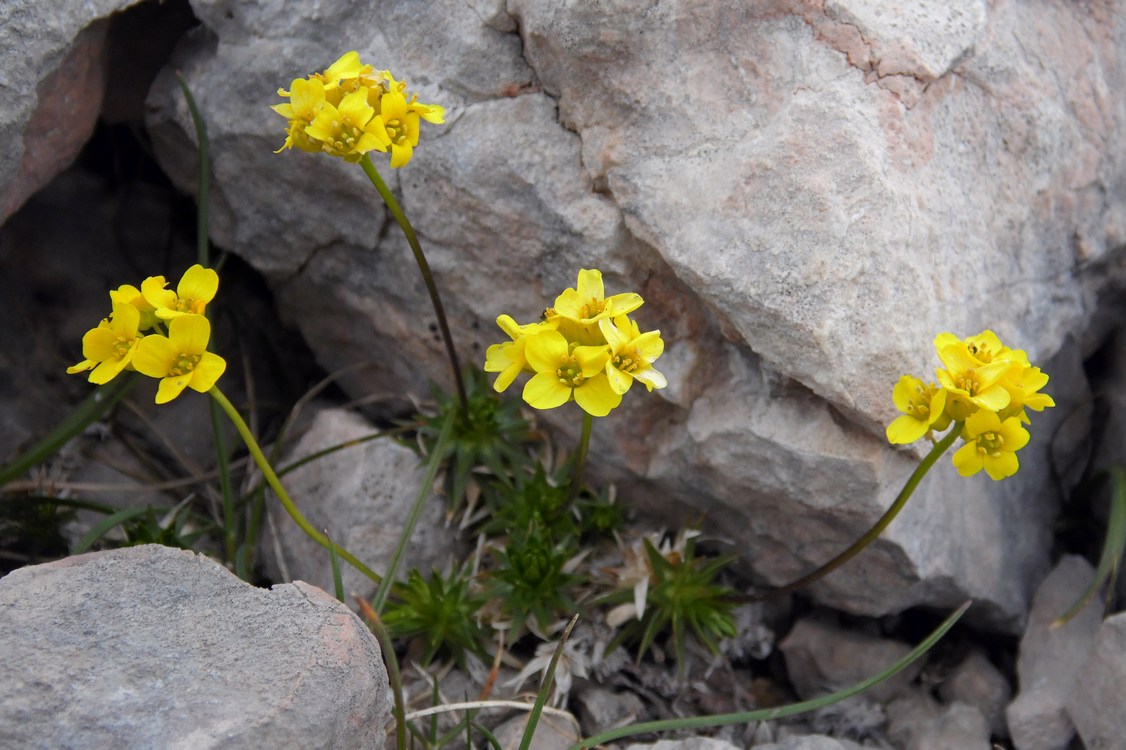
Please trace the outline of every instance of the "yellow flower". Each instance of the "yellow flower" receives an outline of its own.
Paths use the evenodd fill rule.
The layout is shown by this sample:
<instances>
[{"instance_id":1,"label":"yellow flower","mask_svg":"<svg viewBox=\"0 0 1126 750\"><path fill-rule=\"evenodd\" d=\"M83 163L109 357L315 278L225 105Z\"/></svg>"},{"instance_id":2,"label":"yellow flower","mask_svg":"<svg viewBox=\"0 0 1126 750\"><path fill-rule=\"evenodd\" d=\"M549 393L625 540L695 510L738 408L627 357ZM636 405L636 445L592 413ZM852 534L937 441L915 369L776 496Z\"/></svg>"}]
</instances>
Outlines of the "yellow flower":
<instances>
[{"instance_id":1,"label":"yellow flower","mask_svg":"<svg viewBox=\"0 0 1126 750\"><path fill-rule=\"evenodd\" d=\"M1026 367L1030 366L1026 353L1021 350L1013 350L1003 345L998 336L991 330L987 329L978 335L960 339L952 333L944 332L935 337L934 345L937 351L941 352L946 348L952 346L962 346L968 355L981 364L988 364L995 360L1003 360L1022 365Z\"/></svg>"},{"instance_id":2,"label":"yellow flower","mask_svg":"<svg viewBox=\"0 0 1126 750\"><path fill-rule=\"evenodd\" d=\"M142 338L139 333L140 311L130 303L115 303L111 318L102 321L98 327L90 330L83 336L83 361L67 369L68 375L91 370L88 381L100 385L110 381L130 364L135 355L137 342Z\"/></svg>"},{"instance_id":3,"label":"yellow flower","mask_svg":"<svg viewBox=\"0 0 1126 750\"><path fill-rule=\"evenodd\" d=\"M417 99L417 95L411 94L408 99L406 83L395 80L389 71L382 71L382 75L386 82L386 91L399 93L405 98L407 110L418 115L422 119L432 123L439 124L444 123L445 110L441 105L420 103Z\"/></svg>"},{"instance_id":4,"label":"yellow flower","mask_svg":"<svg viewBox=\"0 0 1126 750\"><path fill-rule=\"evenodd\" d=\"M279 153L284 150L295 147L308 152L321 152L321 144L307 135L306 130L314 121L326 103L325 85L322 81L315 79L295 79L291 85L291 91L278 90L278 95L290 98L290 102L274 105L270 108L289 120L286 142L275 153Z\"/></svg>"},{"instance_id":5,"label":"yellow flower","mask_svg":"<svg viewBox=\"0 0 1126 750\"><path fill-rule=\"evenodd\" d=\"M194 264L183 274L175 292L165 288L168 283L163 276L149 277L141 284L141 291L146 301L154 307L156 316L163 320L170 320L183 315L203 315L207 305L214 297L217 292L219 280L217 272L212 269L205 268L199 264Z\"/></svg>"},{"instance_id":6,"label":"yellow flower","mask_svg":"<svg viewBox=\"0 0 1126 750\"><path fill-rule=\"evenodd\" d=\"M650 392L655 388L664 388L667 384L665 377L652 367L652 363L663 353L664 346L659 330L641 333L637 324L624 315L611 319L605 318L599 319L599 326L610 348L610 354L605 370L613 391L618 394L626 393L635 379L641 381Z\"/></svg>"},{"instance_id":7,"label":"yellow flower","mask_svg":"<svg viewBox=\"0 0 1126 750\"><path fill-rule=\"evenodd\" d=\"M118 289L109 291L112 305L128 304L137 308L140 313L139 331L146 331L153 328L159 323L154 306L145 299L140 289L131 285L121 285Z\"/></svg>"},{"instance_id":8,"label":"yellow flower","mask_svg":"<svg viewBox=\"0 0 1126 750\"><path fill-rule=\"evenodd\" d=\"M1015 453L1029 442L1030 435L1020 424L1019 418L1011 417L1002 421L996 413L982 409L969 416L964 425L962 435L967 442L953 456L953 464L962 476L971 476L984 469L992 479L999 480L1015 474L1020 467Z\"/></svg>"},{"instance_id":9,"label":"yellow flower","mask_svg":"<svg viewBox=\"0 0 1126 750\"><path fill-rule=\"evenodd\" d=\"M536 323L524 325L517 324L514 319L507 315L502 315L497 318L497 323L510 337L511 341L488 346L484 371L500 373L492 385L497 393L505 391L521 371L534 372L525 357L525 348L528 336L552 328L549 323Z\"/></svg>"},{"instance_id":10,"label":"yellow flower","mask_svg":"<svg viewBox=\"0 0 1126 750\"><path fill-rule=\"evenodd\" d=\"M995 413L1009 404L1010 396L1000 382L1013 365L1010 361L996 360L984 365L970 354L966 347L959 344L946 346L938 351L945 369L937 370L938 381L948 392L945 410L954 421L963 421L978 408Z\"/></svg>"},{"instance_id":11,"label":"yellow flower","mask_svg":"<svg viewBox=\"0 0 1126 750\"><path fill-rule=\"evenodd\" d=\"M1015 376L1011 373L1001 382L1011 397L1008 405L997 413L1002 421L1014 416L1018 417L1022 423L1029 424L1030 420L1025 411L1026 408L1039 412L1046 408L1055 406L1054 400L1047 394L1038 392L1048 383L1049 376L1036 367L1025 367Z\"/></svg>"},{"instance_id":12,"label":"yellow flower","mask_svg":"<svg viewBox=\"0 0 1126 750\"><path fill-rule=\"evenodd\" d=\"M225 370L227 364L223 358L206 350L210 334L210 323L204 316L188 314L173 318L169 324L169 336L149 335L140 340L132 363L136 370L148 376L161 379L155 400L159 405L175 399L187 386L201 393L211 389Z\"/></svg>"},{"instance_id":13,"label":"yellow flower","mask_svg":"<svg viewBox=\"0 0 1126 750\"><path fill-rule=\"evenodd\" d=\"M305 130L306 135L320 142L322 150L326 153L354 163L359 161L364 154L371 150L386 151L390 142L379 118L374 116L374 109L368 104L366 91L355 91L344 96L338 108L327 101L313 122Z\"/></svg>"},{"instance_id":14,"label":"yellow flower","mask_svg":"<svg viewBox=\"0 0 1126 750\"><path fill-rule=\"evenodd\" d=\"M561 333L553 330L546 330L528 337L525 349L527 361L536 373L524 387L523 396L526 402L537 409L549 409L558 407L573 398L584 410L593 416L605 416L621 402L622 395L613 391L604 368L610 356L607 346L571 346Z\"/></svg>"},{"instance_id":15,"label":"yellow flower","mask_svg":"<svg viewBox=\"0 0 1126 750\"><path fill-rule=\"evenodd\" d=\"M600 319L631 313L643 304L641 296L635 293L622 293L605 299L603 281L601 272L595 269L589 270L583 269L578 272L577 288L567 288L556 298L553 313L584 325L597 325Z\"/></svg>"},{"instance_id":16,"label":"yellow flower","mask_svg":"<svg viewBox=\"0 0 1126 750\"><path fill-rule=\"evenodd\" d=\"M288 120L286 141L278 152L294 147L311 152L322 151L350 162L357 162L369 151L391 151L391 166L397 168L406 165L412 157L414 147L418 145L420 118L436 124L444 122L445 109L439 105L422 103L386 70L376 71L371 65L363 63L355 50L344 54L326 70L292 82L290 90L278 89L278 95L291 101L271 106L273 110Z\"/></svg>"},{"instance_id":17,"label":"yellow flower","mask_svg":"<svg viewBox=\"0 0 1126 750\"><path fill-rule=\"evenodd\" d=\"M910 375L903 375L893 390L893 400L897 408L904 414L893 421L887 428L886 432L889 442L893 444L909 444L921 438L930 430L944 430L950 423L950 417L944 413L946 391L937 387L933 383L925 384L920 379Z\"/></svg>"},{"instance_id":18,"label":"yellow flower","mask_svg":"<svg viewBox=\"0 0 1126 750\"><path fill-rule=\"evenodd\" d=\"M419 132L419 113L410 111L404 96L400 91L394 89L382 95L380 102L380 116L377 125L382 138L391 146L391 167L396 168L406 165L412 157L413 147L418 144Z\"/></svg>"}]
</instances>

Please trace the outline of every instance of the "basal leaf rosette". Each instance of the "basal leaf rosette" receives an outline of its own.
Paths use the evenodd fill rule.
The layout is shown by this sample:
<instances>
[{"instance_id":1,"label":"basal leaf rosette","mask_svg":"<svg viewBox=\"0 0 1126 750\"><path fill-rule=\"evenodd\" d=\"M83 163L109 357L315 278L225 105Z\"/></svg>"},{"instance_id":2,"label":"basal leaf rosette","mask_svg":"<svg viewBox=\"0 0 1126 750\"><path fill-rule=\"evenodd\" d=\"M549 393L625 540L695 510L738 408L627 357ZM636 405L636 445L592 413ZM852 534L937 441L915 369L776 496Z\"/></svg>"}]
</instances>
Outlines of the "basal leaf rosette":
<instances>
[{"instance_id":1,"label":"basal leaf rosette","mask_svg":"<svg viewBox=\"0 0 1126 750\"><path fill-rule=\"evenodd\" d=\"M631 292L606 297L601 272L593 269L579 270L576 286L565 289L545 312L541 321L522 325L506 314L498 317L497 323L511 340L487 348L484 370L498 373L493 388L503 393L521 372L532 375L523 388L523 399L536 409L552 409L573 400L591 416L605 416L618 405L635 380L643 383L649 391L667 386L667 380L652 364L663 353L664 343L658 330L643 332L628 315L644 304L641 295Z\"/></svg>"},{"instance_id":2,"label":"basal leaf rosette","mask_svg":"<svg viewBox=\"0 0 1126 750\"><path fill-rule=\"evenodd\" d=\"M945 430L952 422L966 443L954 454L953 461L960 474L970 476L984 470L994 481L1013 475L1020 466L1015 453L1029 442L1029 434L1021 425L1031 423L1026 410L1040 411L1055 405L1053 399L1041 390L1048 382L1048 375L1032 365L1026 353L1006 347L994 331L986 330L979 334L962 339L951 333L940 333L933 343L942 365L936 372L937 382L927 383L911 375L904 375L893 389L893 401L902 414L887 427L887 438L892 444L907 444L926 436L934 442L934 432Z\"/></svg>"}]
</instances>

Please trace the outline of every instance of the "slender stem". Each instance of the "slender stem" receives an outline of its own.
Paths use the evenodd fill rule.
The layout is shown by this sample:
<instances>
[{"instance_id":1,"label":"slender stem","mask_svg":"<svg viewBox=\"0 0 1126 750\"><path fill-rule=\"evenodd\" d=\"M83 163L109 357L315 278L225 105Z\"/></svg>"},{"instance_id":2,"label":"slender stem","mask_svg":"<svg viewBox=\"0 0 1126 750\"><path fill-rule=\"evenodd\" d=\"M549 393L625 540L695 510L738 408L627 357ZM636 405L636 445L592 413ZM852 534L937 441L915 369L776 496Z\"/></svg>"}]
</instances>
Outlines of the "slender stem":
<instances>
[{"instance_id":1,"label":"slender stem","mask_svg":"<svg viewBox=\"0 0 1126 750\"><path fill-rule=\"evenodd\" d=\"M826 576L840 567L853 558L879 537L879 536L896 517L905 505L925 475L941 455L951 446L962 430L962 422L955 422L948 433L942 440L936 443L910 476L894 502L873 527L843 552L813 571L790 583L760 595L747 597L740 597L740 601L765 601L802 588Z\"/></svg>"},{"instance_id":2,"label":"slender stem","mask_svg":"<svg viewBox=\"0 0 1126 750\"><path fill-rule=\"evenodd\" d=\"M571 746L570 750L593 748L621 738L663 731L707 728L772 720L808 713L859 694L899 673L933 647L960 618L970 606L971 602L966 602L947 618L922 642L906 655L882 672L832 694L780 707L733 713L644 722L606 731L585 739Z\"/></svg>"},{"instance_id":3,"label":"slender stem","mask_svg":"<svg viewBox=\"0 0 1126 750\"><path fill-rule=\"evenodd\" d=\"M529 750L542 712L545 705L553 683L556 669L567 640L578 621L579 615L575 613L564 630L556 646L543 678L535 701L528 717L518 750Z\"/></svg>"},{"instance_id":4,"label":"slender stem","mask_svg":"<svg viewBox=\"0 0 1126 750\"><path fill-rule=\"evenodd\" d=\"M360 597L355 597L356 603L362 615L367 619L372 632L380 646L387 669L389 685L393 696L393 713L396 725L396 750L405 750L408 729L405 714L405 705L400 668L390 636L380 617L367 601Z\"/></svg>"},{"instance_id":5,"label":"slender stem","mask_svg":"<svg viewBox=\"0 0 1126 750\"><path fill-rule=\"evenodd\" d=\"M462 379L459 361L438 290L429 266L413 228L394 196L382 179L369 157L365 154L360 161L360 165L381 196L402 230L411 248L430 297L451 366L454 383L459 399L463 419L468 420L468 399Z\"/></svg>"},{"instance_id":6,"label":"slender stem","mask_svg":"<svg viewBox=\"0 0 1126 750\"><path fill-rule=\"evenodd\" d=\"M299 510L281 483L243 418L216 385L215 386L208 392L224 411L240 435L267 482L287 512L294 521L308 536L327 549L332 550L364 575L378 584L383 579L345 549L331 541L312 526Z\"/></svg>"},{"instance_id":7,"label":"slender stem","mask_svg":"<svg viewBox=\"0 0 1126 750\"><path fill-rule=\"evenodd\" d=\"M455 414L451 409L446 416L437 442L429 458L427 470L409 513L407 521L400 532L397 546L387 567L382 581L377 588L372 604L373 608L377 613L381 612L396 576L397 572L427 500L431 497L438 470L442 463L452 431Z\"/></svg>"},{"instance_id":8,"label":"slender stem","mask_svg":"<svg viewBox=\"0 0 1126 750\"><path fill-rule=\"evenodd\" d=\"M578 449L576 454L574 470L568 494L568 505L572 504L577 497L583 480L592 427L593 416L584 410L582 428Z\"/></svg>"}]
</instances>

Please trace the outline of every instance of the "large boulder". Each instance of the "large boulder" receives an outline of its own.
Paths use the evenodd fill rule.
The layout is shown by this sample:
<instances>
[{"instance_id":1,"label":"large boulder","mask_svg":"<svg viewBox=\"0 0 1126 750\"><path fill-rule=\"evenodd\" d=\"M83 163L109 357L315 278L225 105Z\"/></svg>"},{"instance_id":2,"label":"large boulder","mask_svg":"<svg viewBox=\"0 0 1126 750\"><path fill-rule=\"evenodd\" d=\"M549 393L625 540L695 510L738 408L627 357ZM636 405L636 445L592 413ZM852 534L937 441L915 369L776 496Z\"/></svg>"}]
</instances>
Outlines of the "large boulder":
<instances>
[{"instance_id":1,"label":"large boulder","mask_svg":"<svg viewBox=\"0 0 1126 750\"><path fill-rule=\"evenodd\" d=\"M325 592L302 582L261 590L244 583L215 562L192 552L152 545L76 556L54 563L21 568L0 580L0 666L6 678L0 684L0 746L27 748L142 748L379 747L390 715L388 680L378 643L356 616Z\"/></svg>"},{"instance_id":2,"label":"large boulder","mask_svg":"<svg viewBox=\"0 0 1126 750\"><path fill-rule=\"evenodd\" d=\"M1086 396L1081 361L1092 344L1087 330L1101 294L1120 282L1126 227L1126 154L1119 148L1126 122L1126 15L1115 1L1084 8L1059 0L1028 9L1018 4L906 2L761 2L744 6L688 1L591 3L549 0L407 3L336 0L300 7L278 1L194 0L203 28L186 40L151 92L149 126L157 155L178 185L195 189L195 137L171 69L183 70L209 123L215 180L211 208L213 237L268 275L284 313L303 330L325 368L376 358L382 368L344 381L355 393L404 389L422 395L424 379L449 380L428 302L404 241L358 167L300 152L272 153L283 141L284 122L269 110L278 87L326 65L347 49L407 80L422 100L447 106L447 124L424 127L421 144L405 170L382 169L423 239L464 358L479 365L486 344L504 338L491 322L501 312L531 322L583 266L603 269L609 292L637 290L648 300L636 317L665 336L668 390L633 396L595 430L596 472L622 480L622 494L671 515L706 512L718 518L753 572L780 584L827 560L870 526L891 501L919 456L887 446L882 427L893 415L890 390L902 372L932 373L932 337L943 330L968 336L990 326L1049 370L1061 414ZM876 547L811 590L819 601L862 614L884 614L916 605L951 606L972 595L978 622L1018 632L1034 585L1044 574L1057 497L1047 459L1057 418L1040 416L1017 476L997 485L982 476L963 481L944 460ZM569 406L548 416L570 438L578 418Z\"/></svg>"}]
</instances>

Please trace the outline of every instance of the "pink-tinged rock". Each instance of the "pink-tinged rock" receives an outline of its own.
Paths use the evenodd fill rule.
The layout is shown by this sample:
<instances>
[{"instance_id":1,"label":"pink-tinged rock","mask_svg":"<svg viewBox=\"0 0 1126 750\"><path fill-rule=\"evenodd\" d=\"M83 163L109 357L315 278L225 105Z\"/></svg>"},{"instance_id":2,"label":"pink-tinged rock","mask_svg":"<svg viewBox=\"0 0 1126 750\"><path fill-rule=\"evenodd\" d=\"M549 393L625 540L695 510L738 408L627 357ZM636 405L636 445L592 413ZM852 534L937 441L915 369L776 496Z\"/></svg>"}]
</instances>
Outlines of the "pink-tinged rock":
<instances>
[{"instance_id":1,"label":"pink-tinged rock","mask_svg":"<svg viewBox=\"0 0 1126 750\"><path fill-rule=\"evenodd\" d=\"M324 591L300 582L262 590L244 583L214 561L191 552L153 545L76 556L54 563L19 569L0 580L0 695L0 746L27 748L148 748L381 747L390 713L388 683L377 642L359 619Z\"/></svg>"}]
</instances>

